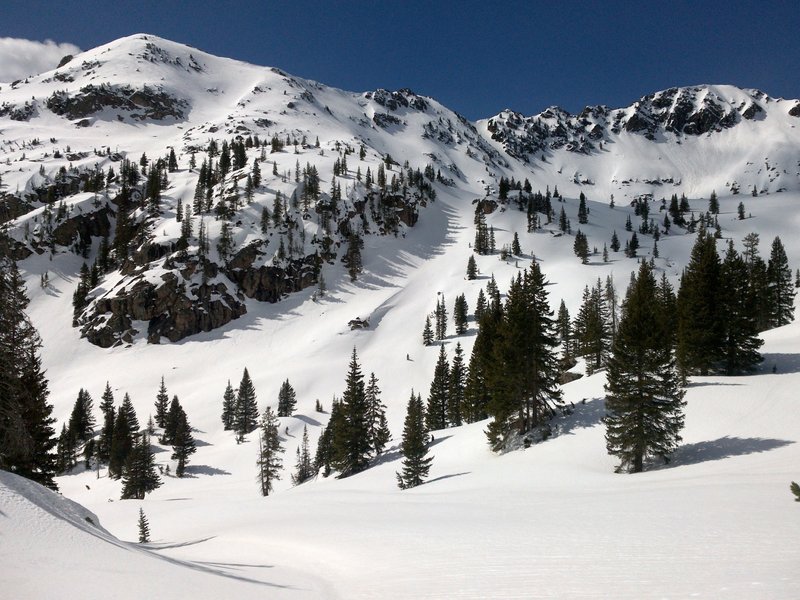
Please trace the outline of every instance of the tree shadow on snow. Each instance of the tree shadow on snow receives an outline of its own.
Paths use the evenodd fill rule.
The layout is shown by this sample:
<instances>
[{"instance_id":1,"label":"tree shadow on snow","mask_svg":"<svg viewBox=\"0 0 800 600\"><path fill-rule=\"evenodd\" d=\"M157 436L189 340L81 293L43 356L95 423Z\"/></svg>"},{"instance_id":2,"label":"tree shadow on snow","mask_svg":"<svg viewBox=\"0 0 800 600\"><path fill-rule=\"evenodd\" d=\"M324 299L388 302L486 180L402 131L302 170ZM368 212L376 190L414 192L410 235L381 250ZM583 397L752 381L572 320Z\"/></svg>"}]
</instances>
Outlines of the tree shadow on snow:
<instances>
[{"instance_id":1,"label":"tree shadow on snow","mask_svg":"<svg viewBox=\"0 0 800 600\"><path fill-rule=\"evenodd\" d=\"M760 367L758 372L762 374L770 374L773 372L777 374L796 373L800 372L800 354L776 353L766 353L762 355L764 359Z\"/></svg>"},{"instance_id":2,"label":"tree shadow on snow","mask_svg":"<svg viewBox=\"0 0 800 600\"><path fill-rule=\"evenodd\" d=\"M303 422L308 425L315 426L321 426L320 422L306 415L294 414L293 417Z\"/></svg>"},{"instance_id":3,"label":"tree shadow on snow","mask_svg":"<svg viewBox=\"0 0 800 600\"><path fill-rule=\"evenodd\" d=\"M183 476L194 477L197 475L207 475L211 476L216 475L230 475L231 473L222 469L215 468L207 465L186 465L186 474Z\"/></svg>"},{"instance_id":4,"label":"tree shadow on snow","mask_svg":"<svg viewBox=\"0 0 800 600\"><path fill-rule=\"evenodd\" d=\"M372 461L371 467L386 463L392 462L401 459L403 456L400 446L400 442L390 447L379 456ZM450 435L444 435L434 439L427 444L427 448L429 449L453 436Z\"/></svg>"},{"instance_id":5,"label":"tree shadow on snow","mask_svg":"<svg viewBox=\"0 0 800 600\"><path fill-rule=\"evenodd\" d=\"M423 483L430 484L439 481L451 478L467 475L472 473L468 471L466 472L462 472L445 475L437 477L427 481Z\"/></svg>"},{"instance_id":6,"label":"tree shadow on snow","mask_svg":"<svg viewBox=\"0 0 800 600\"><path fill-rule=\"evenodd\" d=\"M554 436L568 434L572 434L575 430L589 428L593 427L601 423L602 419L605 415L605 403L603 397L597 397L572 405L568 406L573 412L550 422L551 429Z\"/></svg>"},{"instance_id":7,"label":"tree shadow on snow","mask_svg":"<svg viewBox=\"0 0 800 600\"><path fill-rule=\"evenodd\" d=\"M656 466L653 469L662 469L694 464L711 461L720 460L731 457L771 451L795 443L795 441L765 438L741 438L724 436L718 439L682 445L676 451L669 464Z\"/></svg>"}]
</instances>

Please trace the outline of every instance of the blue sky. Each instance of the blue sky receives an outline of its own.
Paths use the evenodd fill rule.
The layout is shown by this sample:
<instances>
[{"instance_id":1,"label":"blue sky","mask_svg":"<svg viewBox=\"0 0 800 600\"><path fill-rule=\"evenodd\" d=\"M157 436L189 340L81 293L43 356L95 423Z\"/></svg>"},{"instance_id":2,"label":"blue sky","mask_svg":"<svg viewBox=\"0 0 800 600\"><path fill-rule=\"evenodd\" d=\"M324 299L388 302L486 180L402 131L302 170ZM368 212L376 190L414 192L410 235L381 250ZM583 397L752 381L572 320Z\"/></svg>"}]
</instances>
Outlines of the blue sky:
<instances>
[{"instance_id":1,"label":"blue sky","mask_svg":"<svg viewBox=\"0 0 800 600\"><path fill-rule=\"evenodd\" d=\"M574 112L587 104L628 105L644 94L674 86L721 82L759 88L774 96L800 98L800 79L796 76L800 57L800 2L795 1L750 2L672 1L606 2L550 1L507 2L337 1L284 0L259 2L143 0L128 2L3 0L0 36L74 44L85 50L128 34L146 32L182 42L218 55L281 68L293 74L352 91L406 87L435 98L472 119L488 117L507 107L531 115L554 103Z\"/></svg>"}]
</instances>

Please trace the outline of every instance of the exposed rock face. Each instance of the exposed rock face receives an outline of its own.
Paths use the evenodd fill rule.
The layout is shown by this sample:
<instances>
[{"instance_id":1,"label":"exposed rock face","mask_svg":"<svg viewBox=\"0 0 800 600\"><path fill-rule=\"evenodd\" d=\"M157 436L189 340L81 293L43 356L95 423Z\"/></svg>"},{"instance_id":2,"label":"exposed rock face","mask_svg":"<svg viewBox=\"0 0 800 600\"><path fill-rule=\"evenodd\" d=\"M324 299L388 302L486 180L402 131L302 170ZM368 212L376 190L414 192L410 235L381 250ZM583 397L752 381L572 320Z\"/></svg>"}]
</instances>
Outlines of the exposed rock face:
<instances>
[{"instance_id":1,"label":"exposed rock face","mask_svg":"<svg viewBox=\"0 0 800 600\"><path fill-rule=\"evenodd\" d=\"M113 86L105 85L97 86L90 84L81 88L79 93L71 95L59 91L47 98L46 107L56 114L64 116L71 120L84 119L106 108L112 108L129 112L132 118L160 120L170 117L177 119L185 118L184 112L188 105L186 101L172 96L163 91L145 86L141 89L135 89L129 86Z\"/></svg>"},{"instance_id":2,"label":"exposed rock face","mask_svg":"<svg viewBox=\"0 0 800 600\"><path fill-rule=\"evenodd\" d=\"M254 242L237 253L224 270L227 277L237 285L239 290L246 296L256 300L274 303L279 301L287 294L302 290L316 283L320 259L315 255L310 255L300 260L286 261L280 266L269 265L253 266L257 258L263 254L260 250L262 242Z\"/></svg>"},{"instance_id":3,"label":"exposed rock face","mask_svg":"<svg viewBox=\"0 0 800 600\"><path fill-rule=\"evenodd\" d=\"M741 121L761 118L764 111L762 104L771 100L767 95L756 90L746 91L735 100L722 97L718 88L702 87L673 88L643 97L628 108L612 110L604 106L587 107L578 115L573 115L558 107L551 107L539 114L530 117L508 110L489 120L487 126L494 140L501 142L511 156L527 160L541 153L562 148L572 152L588 154L597 150L600 143L621 132L636 134L654 140L665 134L696 136L717 132L733 127Z\"/></svg>"},{"instance_id":4,"label":"exposed rock face","mask_svg":"<svg viewBox=\"0 0 800 600\"><path fill-rule=\"evenodd\" d=\"M69 246L79 240L87 245L91 245L91 237L108 237L111 233L111 226L109 218L110 208L104 207L99 210L84 214L73 215L58 225L53 231L52 235L55 242L63 246Z\"/></svg>"},{"instance_id":5,"label":"exposed rock face","mask_svg":"<svg viewBox=\"0 0 800 600\"><path fill-rule=\"evenodd\" d=\"M247 313L244 296L260 301L277 302L287 294L298 291L315 284L320 260L315 254L293 261L284 261L281 266L269 265L253 266L261 254L259 241L241 250L222 271L215 263L201 264L200 259L193 257L180 264L166 261L173 268L161 276L161 281L154 282L148 276L148 265L136 266L147 254L129 259L121 271L128 276L126 287L95 299L78 319L82 335L92 343L102 347L108 347L131 342L138 332L133 321L147 321L147 339L149 343L159 343L162 337L175 342L200 332L207 332L222 326ZM149 245L155 254L161 246ZM225 273L228 281L218 275Z\"/></svg>"},{"instance_id":6,"label":"exposed rock face","mask_svg":"<svg viewBox=\"0 0 800 600\"><path fill-rule=\"evenodd\" d=\"M18 217L25 214L32 209L32 205L28 201L11 194L3 194L0 198L0 224L5 223Z\"/></svg>"},{"instance_id":7,"label":"exposed rock face","mask_svg":"<svg viewBox=\"0 0 800 600\"><path fill-rule=\"evenodd\" d=\"M246 308L243 302L230 293L226 285L220 282L215 283L195 284L187 289L187 283L179 273L170 272L163 275L159 284L148 281L143 275L133 278L130 285L115 293L113 297L99 297L79 319L82 334L92 343L102 347L108 347L131 342L138 332L132 321L146 321L148 343L159 343L162 336L174 342L196 333L211 331L246 313Z\"/></svg>"}]
</instances>

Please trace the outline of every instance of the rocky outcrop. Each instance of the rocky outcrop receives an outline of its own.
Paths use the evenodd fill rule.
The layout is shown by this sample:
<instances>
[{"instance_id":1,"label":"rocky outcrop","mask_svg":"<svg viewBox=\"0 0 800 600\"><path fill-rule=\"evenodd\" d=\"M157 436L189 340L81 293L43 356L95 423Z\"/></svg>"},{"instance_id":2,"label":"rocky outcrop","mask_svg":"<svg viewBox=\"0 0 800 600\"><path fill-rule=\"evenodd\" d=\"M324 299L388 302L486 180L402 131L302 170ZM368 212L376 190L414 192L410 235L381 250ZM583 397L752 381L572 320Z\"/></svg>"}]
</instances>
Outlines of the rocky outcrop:
<instances>
[{"instance_id":1,"label":"rocky outcrop","mask_svg":"<svg viewBox=\"0 0 800 600\"><path fill-rule=\"evenodd\" d=\"M10 194L3 194L0 198L0 224L5 223L25 214L30 211L33 207L30 202L17 196Z\"/></svg>"},{"instance_id":2,"label":"rocky outcrop","mask_svg":"<svg viewBox=\"0 0 800 600\"><path fill-rule=\"evenodd\" d=\"M145 86L141 89L135 89L129 86L112 86L104 84L99 86L90 84L81 88L79 92L71 95L65 92L56 92L47 99L46 107L56 114L64 116L71 120L83 119L107 108L129 112L132 118L143 119L162 120L169 117L180 119L184 118L187 101L171 96L162 90Z\"/></svg>"},{"instance_id":3,"label":"rocky outcrop","mask_svg":"<svg viewBox=\"0 0 800 600\"><path fill-rule=\"evenodd\" d=\"M104 207L89 213L74 215L61 222L52 232L52 236L55 243L64 246L69 246L77 242L89 246L93 237L108 237L111 233L111 225L109 217L110 211L109 207Z\"/></svg>"},{"instance_id":4,"label":"rocky outcrop","mask_svg":"<svg viewBox=\"0 0 800 600\"><path fill-rule=\"evenodd\" d=\"M147 339L149 343L159 343L163 336L173 343L196 333L209 331L222 326L246 313L246 308L243 302L229 291L225 283L202 283L189 286L180 273L170 272L162 275L160 282L154 283L142 276L134 278L130 284L110 297L102 297L95 300L79 319L82 335L92 343L104 348L132 342L138 332L133 321L147 322Z\"/></svg>"},{"instance_id":5,"label":"rocky outcrop","mask_svg":"<svg viewBox=\"0 0 800 600\"><path fill-rule=\"evenodd\" d=\"M246 246L235 255L225 268L224 272L230 280L234 282L242 293L249 298L272 303L277 302L288 294L298 291L315 284L320 266L320 259L315 255L310 255L298 260L284 261L279 265L266 265L254 266L256 259L263 255L261 251L262 242L258 241Z\"/></svg>"}]
</instances>

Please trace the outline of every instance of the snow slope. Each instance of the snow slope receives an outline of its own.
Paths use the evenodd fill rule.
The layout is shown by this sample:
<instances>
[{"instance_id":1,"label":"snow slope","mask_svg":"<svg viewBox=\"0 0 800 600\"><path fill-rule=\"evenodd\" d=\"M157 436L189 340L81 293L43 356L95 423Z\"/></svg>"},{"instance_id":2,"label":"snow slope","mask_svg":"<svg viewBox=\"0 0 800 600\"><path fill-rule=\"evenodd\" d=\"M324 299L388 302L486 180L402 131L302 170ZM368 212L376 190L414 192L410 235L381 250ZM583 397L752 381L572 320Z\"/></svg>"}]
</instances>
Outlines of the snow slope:
<instances>
[{"instance_id":1,"label":"snow slope","mask_svg":"<svg viewBox=\"0 0 800 600\"><path fill-rule=\"evenodd\" d=\"M794 391L800 382L799 326L766 332L763 371L745 378L695 378L689 388L684 444L670 466L633 476L613 474L614 462L604 451L602 372L564 386L566 400L577 405L575 414L557 423L558 436L525 450L500 456L489 453L482 422L436 433L430 482L414 490L398 491L395 476L405 405L412 388L426 396L439 348L421 345L423 319L443 293L450 311L456 294L465 293L470 306L493 273L501 288L535 257L548 279L552 307L563 298L574 315L584 286L612 274L621 295L636 261L613 252L608 264L596 256L585 266L572 253L573 237L557 235L555 223L531 234L513 203L489 216L500 248L518 232L525 257L504 262L494 256L476 256L482 278L467 282L464 273L474 234L472 202L503 175L530 179L535 190L558 186L576 230L578 192L586 192L591 213L584 232L599 250L615 230L625 242L624 223L634 194L687 194L699 215L712 189L720 195L722 234L738 243L750 231L760 232L762 256L775 235L781 236L793 267L800 258L796 149L800 144L785 103L770 102L765 118L697 138L670 134L655 142L625 131L606 139L603 151L587 154L548 149L545 162L524 162L506 154L483 121L473 126L427 97L424 109L390 108L370 99L147 36L163 53L143 50L142 36L132 36L74 58L76 82L50 81L45 73L16 90L0 89L0 102L44 101L58 87L106 81L157 86L188 103L185 117L166 122L141 121L117 110L81 128L41 107L31 122L0 121L5 191L31 189L42 163L48 173L60 167L51 148L121 147L132 157L162 155L169 145L180 149L180 171L169 179L168 203L191 197L196 175L186 168L188 147L206 142L214 126L227 137L240 125L264 134L318 135L326 156L313 148L273 156L281 172L308 161L318 166L326 190L336 141L365 144L369 150L361 171L387 153L420 168L433 161L456 185L437 185L438 200L421 211L419 223L399 237L367 237L364 276L352 283L338 263L325 272L330 292L319 300L307 289L273 305L247 300L247 314L221 328L174 343L102 349L87 343L71 325L71 299L82 260L69 253L34 255L21 263L32 299L29 311L44 340L43 355L58 423L67 418L81 386L98 402L106 381L110 381L118 403L128 391L142 422L150 415L161 375L185 408L199 443L185 479L169 478L143 501L120 501L120 482L79 469L58 479L62 494L88 508L119 539L134 540L139 506L148 514L154 543L146 550L125 545L85 524L81 509L0 473L1 518L0 572L16 598L50 597L60 589L85 598L79 571L118 589L120 599L142 595L137 581L180 597L244 597L401 598L666 597L792 598L800 596L800 522L787 485L800 477L800 416ZM313 445L329 415L313 411L318 398L328 411L333 394L340 396L352 347L357 347L363 371L378 376L394 438L389 453L370 470L346 480L319 479L292 489L290 482L295 450L306 425ZM286 447L284 474L273 496L260 498L255 480L256 439L240 445L220 426L221 398L228 379L236 386L246 365L254 379L260 407L275 406L281 382L288 377L298 394L297 415L280 420ZM695 237L676 229L660 239L656 266L676 282ZM468 357L476 331L472 321L469 333L444 340L449 357L459 341ZM32 574L34 563L51 556L47 578L10 579L12 573ZM403 124L382 128L373 119L375 112L398 115ZM176 236L175 215L168 210L157 230ZM351 332L346 323L354 317L370 318L370 329ZM42 148L22 147L33 137L59 140ZM739 222L735 207L742 200L752 217ZM652 237L640 236L643 257L652 252ZM162 467L172 463L165 447L155 457ZM19 240L28 215L12 223ZM42 290L38 277L48 270L52 285ZM277 177L266 185L272 190L284 185ZM746 195L753 185L770 193ZM743 194L728 192L734 178ZM422 136L432 121L438 133ZM259 130L259 117L274 123ZM718 95L742 92L719 87ZM192 56L202 71L188 68ZM644 183L660 177L674 183ZM269 192L253 204L267 203Z\"/></svg>"}]
</instances>

